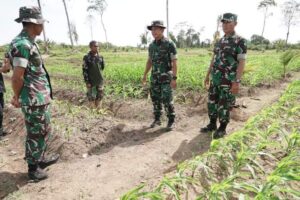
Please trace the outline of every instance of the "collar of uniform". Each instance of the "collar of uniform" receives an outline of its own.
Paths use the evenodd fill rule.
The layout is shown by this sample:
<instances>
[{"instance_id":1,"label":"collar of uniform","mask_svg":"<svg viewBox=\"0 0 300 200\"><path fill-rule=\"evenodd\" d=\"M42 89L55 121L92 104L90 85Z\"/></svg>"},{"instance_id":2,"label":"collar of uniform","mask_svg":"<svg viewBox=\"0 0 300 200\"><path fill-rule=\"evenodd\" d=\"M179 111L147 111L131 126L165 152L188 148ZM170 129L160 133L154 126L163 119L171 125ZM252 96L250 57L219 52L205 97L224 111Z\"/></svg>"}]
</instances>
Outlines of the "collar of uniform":
<instances>
[{"instance_id":1,"label":"collar of uniform","mask_svg":"<svg viewBox=\"0 0 300 200\"><path fill-rule=\"evenodd\" d=\"M224 35L224 38L228 38L233 37L236 35L236 32L234 31L228 35Z\"/></svg>"},{"instance_id":2,"label":"collar of uniform","mask_svg":"<svg viewBox=\"0 0 300 200\"><path fill-rule=\"evenodd\" d=\"M165 37L162 37L162 38L158 40L154 40L154 43L158 45L160 45L164 40L165 42Z\"/></svg>"},{"instance_id":3,"label":"collar of uniform","mask_svg":"<svg viewBox=\"0 0 300 200\"><path fill-rule=\"evenodd\" d=\"M95 53L95 54L91 51L89 51L89 54L92 56L97 56L98 54L99 53Z\"/></svg>"},{"instance_id":4,"label":"collar of uniform","mask_svg":"<svg viewBox=\"0 0 300 200\"><path fill-rule=\"evenodd\" d=\"M28 32L23 29L20 34L20 36L27 39L31 42L34 43L35 42L34 39L29 36Z\"/></svg>"}]
</instances>

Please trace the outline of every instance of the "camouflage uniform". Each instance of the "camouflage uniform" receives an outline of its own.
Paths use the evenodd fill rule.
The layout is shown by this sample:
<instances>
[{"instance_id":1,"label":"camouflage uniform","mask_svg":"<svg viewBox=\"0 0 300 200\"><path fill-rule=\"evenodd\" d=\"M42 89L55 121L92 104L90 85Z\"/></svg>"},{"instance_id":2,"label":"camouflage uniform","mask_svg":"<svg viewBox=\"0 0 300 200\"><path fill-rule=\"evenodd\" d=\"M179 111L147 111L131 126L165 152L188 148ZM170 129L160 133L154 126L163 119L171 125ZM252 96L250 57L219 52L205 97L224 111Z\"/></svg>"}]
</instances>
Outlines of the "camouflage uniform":
<instances>
[{"instance_id":1,"label":"camouflage uniform","mask_svg":"<svg viewBox=\"0 0 300 200\"><path fill-rule=\"evenodd\" d=\"M91 84L92 87L88 88L87 95L89 101L98 100L102 100L102 99L104 95L104 87L103 89L104 81L102 73L104 69L104 61L103 56L97 54L95 55L91 52L88 53L88 54L84 56L83 61L83 74L84 80L86 84Z\"/></svg>"},{"instance_id":2,"label":"camouflage uniform","mask_svg":"<svg viewBox=\"0 0 300 200\"><path fill-rule=\"evenodd\" d=\"M245 59L247 51L246 43L245 39L233 33L232 35L222 37L216 44L214 50L214 55L215 53L211 75L211 82L209 90L208 101L208 110L209 116L211 120L215 120L218 118L221 123L228 123L230 118L230 111L232 107L235 103L235 97L230 91L232 82L236 80L236 73L239 61L239 59Z\"/></svg>"},{"instance_id":3,"label":"camouflage uniform","mask_svg":"<svg viewBox=\"0 0 300 200\"><path fill-rule=\"evenodd\" d=\"M34 165L39 163L42 159L47 146L47 140L49 139L51 130L50 121L50 103L52 96L52 91L49 76L45 68L37 45L29 36L27 32L23 30L10 44L10 50L13 60L13 66L16 67L16 66L25 68L24 79L24 83L20 93L19 100L21 104L24 116L27 133L25 144L26 148L25 155L28 164Z\"/></svg>"},{"instance_id":4,"label":"camouflage uniform","mask_svg":"<svg viewBox=\"0 0 300 200\"><path fill-rule=\"evenodd\" d=\"M162 103L164 104L165 110L169 120L174 121L175 117L175 112L173 102L173 98L172 89L170 85L172 78L172 71L171 61L176 58L177 52L174 44L165 38L160 39L162 40L152 42L149 47L149 57L152 63L151 80L150 91L154 109L154 113L155 119L159 119L161 115Z\"/></svg>"},{"instance_id":5,"label":"camouflage uniform","mask_svg":"<svg viewBox=\"0 0 300 200\"><path fill-rule=\"evenodd\" d=\"M3 117L4 101L4 97L5 87L3 77L1 72L0 74L0 136L4 135L3 134Z\"/></svg>"}]
</instances>

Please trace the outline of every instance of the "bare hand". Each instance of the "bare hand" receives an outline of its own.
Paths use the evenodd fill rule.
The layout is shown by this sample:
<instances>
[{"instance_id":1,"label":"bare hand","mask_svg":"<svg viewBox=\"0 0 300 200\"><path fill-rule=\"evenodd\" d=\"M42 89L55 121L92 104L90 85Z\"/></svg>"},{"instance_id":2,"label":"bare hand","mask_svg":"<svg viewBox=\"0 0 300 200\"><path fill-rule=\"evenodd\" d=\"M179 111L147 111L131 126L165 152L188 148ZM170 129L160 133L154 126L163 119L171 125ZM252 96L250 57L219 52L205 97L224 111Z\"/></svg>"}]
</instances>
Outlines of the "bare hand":
<instances>
[{"instance_id":1,"label":"bare hand","mask_svg":"<svg viewBox=\"0 0 300 200\"><path fill-rule=\"evenodd\" d=\"M87 88L91 88L91 84L89 83L87 83L86 86Z\"/></svg>"},{"instance_id":2,"label":"bare hand","mask_svg":"<svg viewBox=\"0 0 300 200\"><path fill-rule=\"evenodd\" d=\"M21 105L18 98L14 96L13 97L11 101L11 103L14 107L19 108L21 107Z\"/></svg>"},{"instance_id":3,"label":"bare hand","mask_svg":"<svg viewBox=\"0 0 300 200\"><path fill-rule=\"evenodd\" d=\"M233 94L238 94L239 92L239 83L233 82L232 81L231 92Z\"/></svg>"},{"instance_id":4,"label":"bare hand","mask_svg":"<svg viewBox=\"0 0 300 200\"><path fill-rule=\"evenodd\" d=\"M204 81L204 86L206 89L207 90L208 90L210 86L209 80L210 79L206 77Z\"/></svg>"},{"instance_id":5,"label":"bare hand","mask_svg":"<svg viewBox=\"0 0 300 200\"><path fill-rule=\"evenodd\" d=\"M171 88L176 89L177 85L176 80L172 80L170 84L171 86Z\"/></svg>"},{"instance_id":6,"label":"bare hand","mask_svg":"<svg viewBox=\"0 0 300 200\"><path fill-rule=\"evenodd\" d=\"M4 61L2 65L2 72L5 73L9 72L11 68L11 66L8 58L4 58Z\"/></svg>"},{"instance_id":7,"label":"bare hand","mask_svg":"<svg viewBox=\"0 0 300 200\"><path fill-rule=\"evenodd\" d=\"M147 82L147 77L145 75L142 80L142 85L145 86Z\"/></svg>"}]
</instances>

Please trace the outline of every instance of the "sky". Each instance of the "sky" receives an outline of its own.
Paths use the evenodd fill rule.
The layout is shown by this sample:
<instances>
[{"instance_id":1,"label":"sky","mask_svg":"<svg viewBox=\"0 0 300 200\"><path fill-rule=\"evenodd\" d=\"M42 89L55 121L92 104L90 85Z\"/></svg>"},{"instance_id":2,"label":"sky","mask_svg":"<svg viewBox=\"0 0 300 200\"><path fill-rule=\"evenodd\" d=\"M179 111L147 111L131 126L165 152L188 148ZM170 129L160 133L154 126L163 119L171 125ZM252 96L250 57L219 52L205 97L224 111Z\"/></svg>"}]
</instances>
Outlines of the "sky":
<instances>
[{"instance_id":1,"label":"sky","mask_svg":"<svg viewBox=\"0 0 300 200\"><path fill-rule=\"evenodd\" d=\"M240 35L248 39L254 34L261 34L263 22L263 12L257 9L260 0L169 0L169 23L170 31L176 32L175 26L181 22L186 22L190 25L198 32L203 26L205 28L200 37L201 40L207 39L212 39L212 36L216 29L216 24L217 16L226 12L231 12L238 15L238 24L235 31ZM108 41L114 45L123 46L136 46L140 43L140 35L145 32L146 26L150 24L152 20L163 20L166 24L166 0L106 0L108 5L104 13L103 18L107 31ZM91 36L91 32L89 24L87 20L87 0L66 0L70 21L75 24L79 35L79 39L78 44L86 45L93 39L105 43L105 36L101 24L99 15L95 14L95 19L93 27L93 38ZM67 21L62 0L40 0L42 4L42 9L44 17L50 22L45 25L47 38L58 43L62 43L71 44L68 36ZM1 4L0 21L0 45L7 44L21 31L22 25L14 21L18 16L19 8L23 6L37 6L37 0L0 0ZM276 0L278 6L269 10L274 14L268 18L265 30L264 37L272 41L278 39L285 39L287 30L283 22L283 16L281 10L281 6L285 0ZM289 41L291 43L296 43L300 41L300 25L291 27ZM42 35L38 37L42 39Z\"/></svg>"}]
</instances>

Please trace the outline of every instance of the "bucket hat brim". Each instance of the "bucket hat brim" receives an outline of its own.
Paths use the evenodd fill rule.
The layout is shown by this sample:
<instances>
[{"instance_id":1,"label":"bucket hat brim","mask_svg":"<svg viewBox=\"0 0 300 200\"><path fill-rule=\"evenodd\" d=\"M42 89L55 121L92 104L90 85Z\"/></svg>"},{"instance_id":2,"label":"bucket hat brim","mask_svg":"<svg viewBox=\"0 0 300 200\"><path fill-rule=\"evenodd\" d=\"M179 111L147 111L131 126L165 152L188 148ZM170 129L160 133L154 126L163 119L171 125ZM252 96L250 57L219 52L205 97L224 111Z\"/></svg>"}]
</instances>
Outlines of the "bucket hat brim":
<instances>
[{"instance_id":1,"label":"bucket hat brim","mask_svg":"<svg viewBox=\"0 0 300 200\"><path fill-rule=\"evenodd\" d=\"M149 25L151 26L147 26L148 31L149 30L152 30L152 27L159 27L165 29L167 27L160 25Z\"/></svg>"},{"instance_id":2,"label":"bucket hat brim","mask_svg":"<svg viewBox=\"0 0 300 200\"><path fill-rule=\"evenodd\" d=\"M18 23L24 22L28 22L36 24L42 24L46 22L50 22L49 21L43 18L39 19L31 18L18 18L14 20Z\"/></svg>"}]
</instances>

